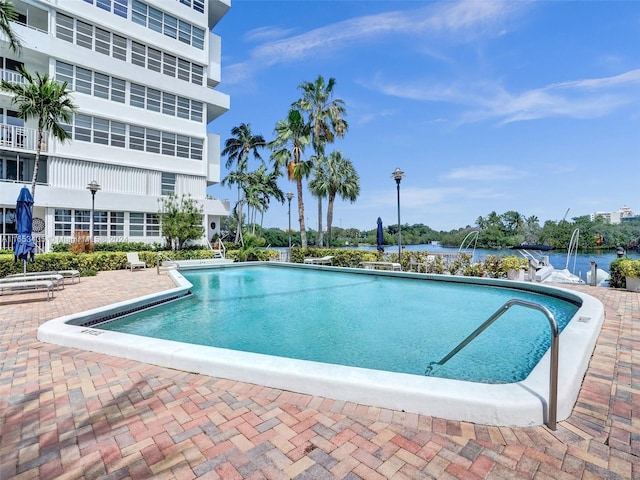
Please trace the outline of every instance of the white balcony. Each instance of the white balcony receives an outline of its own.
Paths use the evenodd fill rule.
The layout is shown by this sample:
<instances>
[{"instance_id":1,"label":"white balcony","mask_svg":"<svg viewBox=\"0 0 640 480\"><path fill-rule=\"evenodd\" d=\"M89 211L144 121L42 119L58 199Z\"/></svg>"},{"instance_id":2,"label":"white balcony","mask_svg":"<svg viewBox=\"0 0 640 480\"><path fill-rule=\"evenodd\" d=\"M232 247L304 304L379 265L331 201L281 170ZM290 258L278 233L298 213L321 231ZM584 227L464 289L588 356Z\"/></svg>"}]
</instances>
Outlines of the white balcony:
<instances>
[{"instance_id":1,"label":"white balcony","mask_svg":"<svg viewBox=\"0 0 640 480\"><path fill-rule=\"evenodd\" d=\"M16 71L4 69L0 69L0 78L5 81L12 83L24 84L27 82L22 75ZM7 95L9 93L3 92Z\"/></svg>"},{"instance_id":2,"label":"white balcony","mask_svg":"<svg viewBox=\"0 0 640 480\"><path fill-rule=\"evenodd\" d=\"M6 124L0 124L0 148L7 148L32 152L36 152L37 138L37 129L30 128ZM48 150L46 142L44 140L41 148L41 152L47 152Z\"/></svg>"}]
</instances>

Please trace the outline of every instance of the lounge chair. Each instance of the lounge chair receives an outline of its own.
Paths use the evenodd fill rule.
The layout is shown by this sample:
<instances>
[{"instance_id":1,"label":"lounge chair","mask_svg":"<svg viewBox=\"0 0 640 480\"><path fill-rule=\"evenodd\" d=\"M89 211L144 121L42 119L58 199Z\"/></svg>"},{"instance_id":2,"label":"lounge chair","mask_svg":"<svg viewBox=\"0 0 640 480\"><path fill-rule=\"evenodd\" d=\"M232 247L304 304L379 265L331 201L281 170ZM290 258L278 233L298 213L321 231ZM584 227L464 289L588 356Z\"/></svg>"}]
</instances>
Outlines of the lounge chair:
<instances>
[{"instance_id":1,"label":"lounge chair","mask_svg":"<svg viewBox=\"0 0 640 480\"><path fill-rule=\"evenodd\" d=\"M135 268L141 268L146 269L146 262L140 260L137 252L129 252L125 255L127 255L127 267L131 269L132 273L134 269Z\"/></svg>"},{"instance_id":2,"label":"lounge chair","mask_svg":"<svg viewBox=\"0 0 640 480\"><path fill-rule=\"evenodd\" d=\"M332 262L333 256L323 256L325 257L314 258L316 257L307 258L303 259L305 264L328 265L332 265Z\"/></svg>"},{"instance_id":3,"label":"lounge chair","mask_svg":"<svg viewBox=\"0 0 640 480\"><path fill-rule=\"evenodd\" d=\"M47 295L47 302L53 297L55 288L54 283L49 280L34 280L32 281L2 282L0 282L0 296L3 296L11 294L36 292L37 291L46 291Z\"/></svg>"},{"instance_id":4,"label":"lounge chair","mask_svg":"<svg viewBox=\"0 0 640 480\"><path fill-rule=\"evenodd\" d=\"M71 283L76 283L76 278L78 283L80 282L80 272L77 270L54 270L52 271L32 272L13 274L7 275L6 278L17 277L29 276L52 275L62 275L65 279L67 278L71 279Z\"/></svg>"},{"instance_id":5,"label":"lounge chair","mask_svg":"<svg viewBox=\"0 0 640 480\"><path fill-rule=\"evenodd\" d=\"M8 276L0 279L0 285L9 284L23 284L28 286L37 282L47 281L52 283L53 287L57 290L64 288L64 277L59 274L44 274L40 273L35 275L27 274L12 276Z\"/></svg>"}]
</instances>

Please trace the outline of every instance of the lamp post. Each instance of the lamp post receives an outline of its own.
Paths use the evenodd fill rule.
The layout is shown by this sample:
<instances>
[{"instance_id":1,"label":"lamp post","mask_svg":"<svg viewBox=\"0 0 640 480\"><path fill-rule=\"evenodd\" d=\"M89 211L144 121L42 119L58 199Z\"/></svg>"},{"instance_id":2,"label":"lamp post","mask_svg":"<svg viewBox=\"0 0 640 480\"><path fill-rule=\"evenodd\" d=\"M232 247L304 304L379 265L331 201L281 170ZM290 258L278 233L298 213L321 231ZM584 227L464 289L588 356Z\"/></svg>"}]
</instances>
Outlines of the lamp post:
<instances>
[{"instance_id":1,"label":"lamp post","mask_svg":"<svg viewBox=\"0 0 640 480\"><path fill-rule=\"evenodd\" d=\"M100 186L94 179L85 187L91 192L92 198L92 204L90 222L90 240L93 244L94 236L94 223L95 201L95 195L97 191L101 190Z\"/></svg>"},{"instance_id":2,"label":"lamp post","mask_svg":"<svg viewBox=\"0 0 640 480\"><path fill-rule=\"evenodd\" d=\"M288 261L291 262L291 201L293 197L293 193L289 192L285 195L288 201L288 225L289 223L288 230Z\"/></svg>"},{"instance_id":3,"label":"lamp post","mask_svg":"<svg viewBox=\"0 0 640 480\"><path fill-rule=\"evenodd\" d=\"M405 174L398 166L393 172L391 177L396 181L397 189L397 203L398 225L398 248L399 262L401 265L401 234L400 211L400 183Z\"/></svg>"}]
</instances>

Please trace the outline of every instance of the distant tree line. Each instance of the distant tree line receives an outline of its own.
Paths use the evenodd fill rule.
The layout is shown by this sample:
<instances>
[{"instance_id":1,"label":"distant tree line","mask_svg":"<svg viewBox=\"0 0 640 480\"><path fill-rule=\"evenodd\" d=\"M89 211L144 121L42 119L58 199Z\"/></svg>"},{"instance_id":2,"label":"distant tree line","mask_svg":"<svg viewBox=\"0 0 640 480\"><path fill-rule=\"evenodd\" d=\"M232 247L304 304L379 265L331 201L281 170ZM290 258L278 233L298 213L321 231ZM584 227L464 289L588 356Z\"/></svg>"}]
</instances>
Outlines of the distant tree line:
<instances>
[{"instance_id":1,"label":"distant tree line","mask_svg":"<svg viewBox=\"0 0 640 480\"><path fill-rule=\"evenodd\" d=\"M573 232L577 227L580 232L578 250L613 249L621 246L628 250L636 250L640 243L640 220L623 221L619 224L610 224L600 217L591 220L588 215L575 217L570 220L547 221L541 226L537 217L526 217L514 211L508 211L502 214L491 212L485 217L478 217L474 226L469 225L450 231L436 231L423 224L402 224L402 245L428 244L433 241L439 242L442 246L459 247L469 232L478 231L477 248L496 249L512 247L524 244L534 244L545 245L558 249L567 249ZM376 245L376 228L362 231L354 228L333 227L331 233L331 246ZM263 229L258 228L258 232L265 240L265 246L282 247L288 246L288 232L277 228ZM386 225L384 233L385 246L397 245L397 225ZM225 219L221 225L228 238L233 236L234 219ZM318 232L311 229L306 231L308 244L317 246ZM293 246L302 246L301 239L299 231L291 231L291 241Z\"/></svg>"}]
</instances>

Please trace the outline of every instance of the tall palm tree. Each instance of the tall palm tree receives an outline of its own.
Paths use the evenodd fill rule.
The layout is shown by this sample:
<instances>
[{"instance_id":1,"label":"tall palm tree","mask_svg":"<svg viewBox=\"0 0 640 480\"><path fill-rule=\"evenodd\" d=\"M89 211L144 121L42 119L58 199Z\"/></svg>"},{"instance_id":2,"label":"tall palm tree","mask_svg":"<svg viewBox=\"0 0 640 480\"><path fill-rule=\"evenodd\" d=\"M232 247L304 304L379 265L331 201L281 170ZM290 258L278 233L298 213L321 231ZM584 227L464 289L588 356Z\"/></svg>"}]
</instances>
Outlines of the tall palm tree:
<instances>
[{"instance_id":1,"label":"tall palm tree","mask_svg":"<svg viewBox=\"0 0 640 480\"><path fill-rule=\"evenodd\" d=\"M302 160L302 155L305 148L310 142L310 126L306 124L300 111L293 107L289 112L286 119L278 121L274 129L276 138L268 144L272 151L271 158L274 162L275 170L286 168L289 180L296 182L298 203L298 216L302 248L307 248L307 239L304 218L304 208L302 184L302 180L310 175L311 168L311 162Z\"/></svg>"},{"instance_id":2,"label":"tall palm tree","mask_svg":"<svg viewBox=\"0 0 640 480\"><path fill-rule=\"evenodd\" d=\"M11 27L10 22L17 20L18 16L17 12L15 10L14 5L6 0L0 0L0 30L7 38L11 50L15 53L19 53L21 49L21 44L20 39Z\"/></svg>"},{"instance_id":3,"label":"tall palm tree","mask_svg":"<svg viewBox=\"0 0 640 480\"><path fill-rule=\"evenodd\" d=\"M243 240L242 239L242 213L244 196L241 196L242 186L247 182L247 175L245 163L241 161L240 165L237 170L231 171L221 181L222 186L229 186L236 185L238 188L238 199L234 207L234 217L237 221L234 243L241 244Z\"/></svg>"},{"instance_id":4,"label":"tall palm tree","mask_svg":"<svg viewBox=\"0 0 640 480\"><path fill-rule=\"evenodd\" d=\"M284 194L277 184L277 179L280 175L280 172L276 170L268 173L265 165L261 165L257 170L248 174L247 183L247 187L245 193L247 200L247 205L253 209L253 213L250 217L250 221L253 225L253 229L252 233L255 234L256 217L258 210L261 214L261 219L260 225L261 229L264 213L268 208L270 201L272 197L283 204L285 200Z\"/></svg>"},{"instance_id":5,"label":"tall palm tree","mask_svg":"<svg viewBox=\"0 0 640 480\"><path fill-rule=\"evenodd\" d=\"M226 168L230 170L235 162L236 166L235 182L238 187L238 201L236 205L236 209L238 214L238 227L236 231L235 243L242 243L243 201L244 200L241 196L243 189L244 174L247 173L249 156L253 154L254 159L264 162L258 149L263 148L267 145L263 135L254 135L251 131L251 125L248 123L241 123L240 125L232 128L231 133L232 137L228 138L225 143L225 147L220 154L227 157Z\"/></svg>"},{"instance_id":6,"label":"tall palm tree","mask_svg":"<svg viewBox=\"0 0 640 480\"><path fill-rule=\"evenodd\" d=\"M49 132L53 137L63 142L71 138L71 134L63 128L62 124L72 124L73 114L78 110L67 89L67 82L59 83L47 74L42 75L36 71L35 78L23 67L19 67L18 71L26 80L25 84L13 83L3 80L0 86L1 89L13 94L12 103L16 105L19 117L26 121L32 118L37 119L37 136L35 162L32 178L31 193L35 198L35 188L41 151L44 140L45 132Z\"/></svg>"},{"instance_id":7,"label":"tall palm tree","mask_svg":"<svg viewBox=\"0 0 640 480\"><path fill-rule=\"evenodd\" d=\"M311 142L316 158L320 161L324 160L325 144L334 142L336 137L343 138L348 129L348 125L344 118L347 112L342 99L333 99L333 91L337 81L332 77L325 84L325 79L319 74L314 82L304 82L298 87L302 92L302 97L293 104L302 111L308 113L308 123L310 124L312 137ZM322 247L323 241L322 216L322 196L318 196L318 245Z\"/></svg>"},{"instance_id":8,"label":"tall palm tree","mask_svg":"<svg viewBox=\"0 0 640 480\"><path fill-rule=\"evenodd\" d=\"M332 224L335 199L338 194L342 199L348 200L352 203L356 200L360 192L360 188L359 177L351 161L343 156L341 151L333 151L328 156L325 162L316 168L317 172L316 177L310 181L309 186L312 192L316 192L328 197L327 218L327 246L331 247L331 228Z\"/></svg>"}]
</instances>

